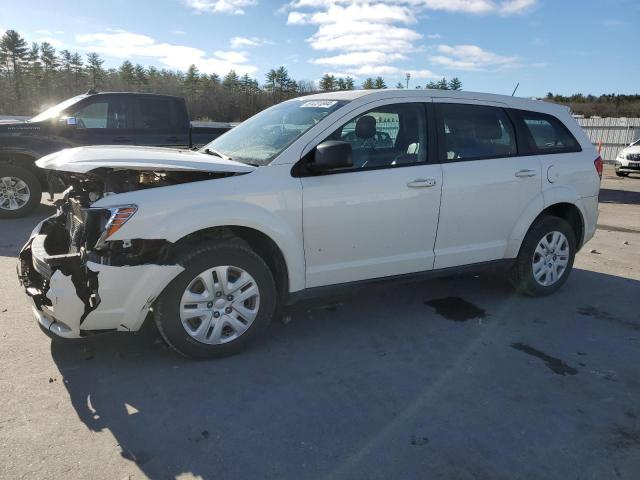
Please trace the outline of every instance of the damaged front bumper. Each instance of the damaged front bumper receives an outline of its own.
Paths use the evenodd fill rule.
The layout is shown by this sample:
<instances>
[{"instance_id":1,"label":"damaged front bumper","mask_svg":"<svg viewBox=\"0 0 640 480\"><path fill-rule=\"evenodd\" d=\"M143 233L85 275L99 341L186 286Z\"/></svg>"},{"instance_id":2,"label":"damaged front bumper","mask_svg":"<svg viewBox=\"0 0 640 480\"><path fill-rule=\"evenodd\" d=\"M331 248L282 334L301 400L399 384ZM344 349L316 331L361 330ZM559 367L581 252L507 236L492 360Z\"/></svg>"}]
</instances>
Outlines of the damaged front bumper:
<instances>
[{"instance_id":1,"label":"damaged front bumper","mask_svg":"<svg viewBox=\"0 0 640 480\"><path fill-rule=\"evenodd\" d=\"M135 331L139 330L155 300L173 278L183 271L183 266L153 263L127 264L126 260L105 264L99 255L89 255L83 248L75 253L55 254L56 237L59 233L54 227L59 218L58 214L40 222L19 254L18 275L21 283L32 302L34 316L43 328L55 336L69 339L83 337L90 334L111 331Z\"/></svg>"}]
</instances>

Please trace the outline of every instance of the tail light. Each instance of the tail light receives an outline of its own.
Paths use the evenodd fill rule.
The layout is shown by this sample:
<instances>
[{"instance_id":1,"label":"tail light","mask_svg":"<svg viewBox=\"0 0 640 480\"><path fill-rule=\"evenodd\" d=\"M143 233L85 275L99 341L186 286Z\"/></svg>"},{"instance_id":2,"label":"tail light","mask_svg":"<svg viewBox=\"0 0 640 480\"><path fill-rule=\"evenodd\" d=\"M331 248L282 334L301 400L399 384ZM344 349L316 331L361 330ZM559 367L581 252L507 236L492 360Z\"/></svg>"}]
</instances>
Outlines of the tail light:
<instances>
[{"instance_id":1,"label":"tail light","mask_svg":"<svg viewBox=\"0 0 640 480\"><path fill-rule=\"evenodd\" d=\"M594 162L594 165L597 172L600 178L601 179L602 179L603 169L603 161L599 155Z\"/></svg>"}]
</instances>

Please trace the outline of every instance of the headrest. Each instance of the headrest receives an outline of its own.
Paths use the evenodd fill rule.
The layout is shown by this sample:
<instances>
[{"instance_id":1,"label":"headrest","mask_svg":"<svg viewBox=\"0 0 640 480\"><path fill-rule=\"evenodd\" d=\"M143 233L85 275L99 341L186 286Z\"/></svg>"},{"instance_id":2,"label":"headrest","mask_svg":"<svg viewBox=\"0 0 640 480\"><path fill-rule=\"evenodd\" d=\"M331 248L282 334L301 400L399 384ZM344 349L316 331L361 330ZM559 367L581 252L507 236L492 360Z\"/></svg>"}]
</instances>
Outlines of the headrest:
<instances>
[{"instance_id":1,"label":"headrest","mask_svg":"<svg viewBox=\"0 0 640 480\"><path fill-rule=\"evenodd\" d=\"M375 118L369 115L358 118L356 124L355 133L358 138L365 139L369 139L374 137L376 133L376 122Z\"/></svg>"},{"instance_id":2,"label":"headrest","mask_svg":"<svg viewBox=\"0 0 640 480\"><path fill-rule=\"evenodd\" d=\"M476 138L480 140L494 140L502 138L502 130L499 119L492 115L487 115L479 118L475 123L475 128Z\"/></svg>"}]
</instances>

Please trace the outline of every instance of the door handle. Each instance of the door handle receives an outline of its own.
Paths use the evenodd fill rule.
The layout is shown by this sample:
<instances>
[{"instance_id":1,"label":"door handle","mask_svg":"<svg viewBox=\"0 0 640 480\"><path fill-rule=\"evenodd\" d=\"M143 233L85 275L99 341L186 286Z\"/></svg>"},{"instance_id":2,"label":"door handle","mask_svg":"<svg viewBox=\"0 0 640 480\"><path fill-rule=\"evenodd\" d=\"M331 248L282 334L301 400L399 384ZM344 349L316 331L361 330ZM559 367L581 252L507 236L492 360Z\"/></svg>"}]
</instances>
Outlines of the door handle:
<instances>
[{"instance_id":1,"label":"door handle","mask_svg":"<svg viewBox=\"0 0 640 480\"><path fill-rule=\"evenodd\" d=\"M113 141L119 143L129 143L133 140L129 137L119 136L121 137L117 137L113 138Z\"/></svg>"},{"instance_id":2,"label":"door handle","mask_svg":"<svg viewBox=\"0 0 640 480\"><path fill-rule=\"evenodd\" d=\"M416 179L408 183L407 186L410 188L421 188L432 187L436 185L437 184L436 179L430 178L426 179Z\"/></svg>"},{"instance_id":3,"label":"door handle","mask_svg":"<svg viewBox=\"0 0 640 480\"><path fill-rule=\"evenodd\" d=\"M532 177L537 175L537 171L536 170L528 169L522 169L515 173L515 176L521 178Z\"/></svg>"}]
</instances>

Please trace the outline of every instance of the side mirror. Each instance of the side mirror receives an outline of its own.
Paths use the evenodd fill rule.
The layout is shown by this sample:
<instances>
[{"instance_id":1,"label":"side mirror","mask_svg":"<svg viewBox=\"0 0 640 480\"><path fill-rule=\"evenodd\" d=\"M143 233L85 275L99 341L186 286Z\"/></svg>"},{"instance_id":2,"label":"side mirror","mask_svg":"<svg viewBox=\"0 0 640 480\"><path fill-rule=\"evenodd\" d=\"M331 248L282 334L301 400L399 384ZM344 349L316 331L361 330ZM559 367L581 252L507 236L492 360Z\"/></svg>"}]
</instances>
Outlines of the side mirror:
<instances>
[{"instance_id":1,"label":"side mirror","mask_svg":"<svg viewBox=\"0 0 640 480\"><path fill-rule=\"evenodd\" d=\"M67 126L76 127L77 125L77 121L76 117L63 117L60 119L60 123Z\"/></svg>"},{"instance_id":2,"label":"side mirror","mask_svg":"<svg viewBox=\"0 0 640 480\"><path fill-rule=\"evenodd\" d=\"M348 168L353 166L352 155L352 148L350 143L336 140L329 140L321 143L315 148L315 152L313 160L309 165L309 169L314 172L319 172L344 168Z\"/></svg>"}]
</instances>

